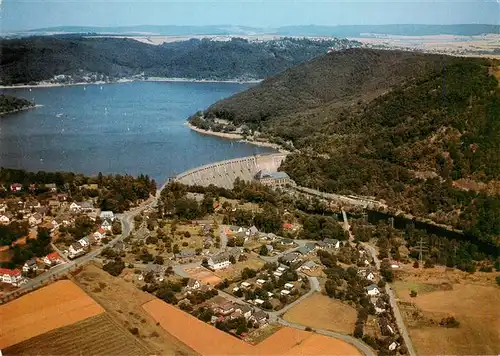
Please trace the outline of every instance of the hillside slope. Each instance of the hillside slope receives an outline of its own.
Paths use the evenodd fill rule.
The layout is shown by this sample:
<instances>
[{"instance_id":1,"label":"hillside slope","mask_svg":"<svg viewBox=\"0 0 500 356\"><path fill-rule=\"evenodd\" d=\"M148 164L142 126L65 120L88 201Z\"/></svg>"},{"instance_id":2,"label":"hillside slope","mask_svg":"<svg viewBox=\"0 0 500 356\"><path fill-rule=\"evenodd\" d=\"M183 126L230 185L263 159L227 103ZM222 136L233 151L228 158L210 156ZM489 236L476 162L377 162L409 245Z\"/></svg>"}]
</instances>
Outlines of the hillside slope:
<instances>
[{"instance_id":1,"label":"hillside slope","mask_svg":"<svg viewBox=\"0 0 500 356\"><path fill-rule=\"evenodd\" d=\"M360 49L351 49L322 56L265 81L258 86L217 103L200 115L193 117L193 123L211 127L216 117L228 120L233 128L243 128L247 135L265 138L298 149L294 155L289 156L283 167L299 184L331 192L372 196L386 201L394 208L449 224L472 233L479 239L498 245L500 241L500 196L457 189L462 180L495 185L500 181L500 95L498 81L494 75L497 63L486 59L460 58L446 56Z\"/></svg>"},{"instance_id":2,"label":"hillside slope","mask_svg":"<svg viewBox=\"0 0 500 356\"><path fill-rule=\"evenodd\" d=\"M262 79L327 52L329 48L342 49L360 45L355 41L332 39L321 41L313 41L305 39L285 39L263 42L252 42L242 39L234 38L229 41L194 40L167 43L158 46L142 43L131 39L119 38L89 38L73 35L64 36L34 37L22 39L0 40L0 82L5 85L49 80L58 75L72 76L73 81L82 81L93 75L100 79L114 79L127 76L138 75L166 77L178 77L200 79Z\"/></svg>"}]
</instances>

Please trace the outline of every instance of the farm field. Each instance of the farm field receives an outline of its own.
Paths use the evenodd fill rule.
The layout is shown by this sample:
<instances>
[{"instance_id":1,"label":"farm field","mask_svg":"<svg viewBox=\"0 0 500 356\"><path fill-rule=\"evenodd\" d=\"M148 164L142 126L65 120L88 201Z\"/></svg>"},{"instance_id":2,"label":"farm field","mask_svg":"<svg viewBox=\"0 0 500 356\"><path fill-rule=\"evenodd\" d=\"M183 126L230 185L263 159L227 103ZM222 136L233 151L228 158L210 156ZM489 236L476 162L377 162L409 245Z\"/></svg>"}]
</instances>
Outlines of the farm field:
<instances>
[{"instance_id":1,"label":"farm field","mask_svg":"<svg viewBox=\"0 0 500 356\"><path fill-rule=\"evenodd\" d=\"M137 332L136 339L149 350L149 354L161 354L165 355L182 354L194 354L194 352L163 329L142 309L141 305L156 298L155 297L138 289L131 283L117 277L113 277L93 264L88 264L85 268L73 277L78 284L90 295L104 307L107 312L117 324L129 330L137 327Z\"/></svg>"},{"instance_id":2,"label":"farm field","mask_svg":"<svg viewBox=\"0 0 500 356\"><path fill-rule=\"evenodd\" d=\"M400 307L411 336L418 353L423 354L500 354L500 289L494 281L498 273L488 273L478 272L471 274L455 270L448 270L444 268L422 269L409 269L400 275L400 280L393 285L400 300ZM448 328L438 325L442 319L451 316L455 317L460 323L459 328ZM410 290L417 290L417 297L411 298L409 294Z\"/></svg>"},{"instance_id":3,"label":"farm field","mask_svg":"<svg viewBox=\"0 0 500 356\"><path fill-rule=\"evenodd\" d=\"M121 356L143 355L147 354L147 350L138 342L130 332L117 325L107 313L103 313L98 315L70 325L59 328L9 347L1 351L6 355L75 355L123 355Z\"/></svg>"},{"instance_id":4,"label":"farm field","mask_svg":"<svg viewBox=\"0 0 500 356\"><path fill-rule=\"evenodd\" d=\"M168 304L158 299L155 299L143 305L144 309L170 333L180 340L188 345L199 354L204 355L295 355L362 355L355 347L340 340L287 327L282 328L259 344L254 346L215 328Z\"/></svg>"},{"instance_id":5,"label":"farm field","mask_svg":"<svg viewBox=\"0 0 500 356\"><path fill-rule=\"evenodd\" d=\"M316 293L311 296L292 308L282 317L289 322L306 326L349 334L354 330L357 314L355 309L339 301L330 298L319 293Z\"/></svg>"},{"instance_id":6,"label":"farm field","mask_svg":"<svg viewBox=\"0 0 500 356\"><path fill-rule=\"evenodd\" d=\"M49 331L86 319L104 312L103 308L87 295L75 284L68 280L62 280L25 295L11 302L0 306L0 350Z\"/></svg>"}]
</instances>

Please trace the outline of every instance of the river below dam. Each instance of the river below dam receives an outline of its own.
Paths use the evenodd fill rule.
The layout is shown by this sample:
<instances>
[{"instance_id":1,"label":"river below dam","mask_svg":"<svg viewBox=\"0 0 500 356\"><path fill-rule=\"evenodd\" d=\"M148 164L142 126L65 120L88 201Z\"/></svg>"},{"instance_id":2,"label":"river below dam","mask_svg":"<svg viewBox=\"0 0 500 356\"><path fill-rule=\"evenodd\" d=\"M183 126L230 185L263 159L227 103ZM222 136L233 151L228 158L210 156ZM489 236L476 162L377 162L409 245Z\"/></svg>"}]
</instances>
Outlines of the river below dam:
<instances>
[{"instance_id":1,"label":"river below dam","mask_svg":"<svg viewBox=\"0 0 500 356\"><path fill-rule=\"evenodd\" d=\"M276 152L272 149L197 133L184 125L188 116L211 105L218 100L250 88L252 84L168 82L136 82L118 84L12 89L3 89L1 93L25 98L44 106L0 117L0 167L24 169L30 171L69 171L93 175L98 173L147 174L152 177L160 184L172 176L191 168L217 161L263 153Z\"/></svg>"}]
</instances>

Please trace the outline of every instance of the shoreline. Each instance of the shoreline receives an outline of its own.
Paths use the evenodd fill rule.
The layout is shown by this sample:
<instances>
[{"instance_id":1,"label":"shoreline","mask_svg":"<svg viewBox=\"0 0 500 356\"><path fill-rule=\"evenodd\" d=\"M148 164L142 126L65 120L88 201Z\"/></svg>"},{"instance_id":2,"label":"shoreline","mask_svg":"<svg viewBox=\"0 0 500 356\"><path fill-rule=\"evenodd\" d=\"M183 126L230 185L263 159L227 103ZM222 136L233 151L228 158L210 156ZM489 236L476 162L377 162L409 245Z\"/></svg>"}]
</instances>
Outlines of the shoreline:
<instances>
[{"instance_id":1,"label":"shoreline","mask_svg":"<svg viewBox=\"0 0 500 356\"><path fill-rule=\"evenodd\" d=\"M14 110L5 112L0 112L0 116L3 116L19 112L31 109L39 108L44 106L40 104L34 104L36 105L29 106Z\"/></svg>"},{"instance_id":2,"label":"shoreline","mask_svg":"<svg viewBox=\"0 0 500 356\"><path fill-rule=\"evenodd\" d=\"M283 149L280 145L269 142L265 142L253 141L242 138L244 137L240 134L230 133L217 132L201 129L187 122L183 124L187 126L192 130L198 133L232 140L235 140L239 142L251 144L256 146L272 148L276 150L281 153L290 153L290 151Z\"/></svg>"},{"instance_id":3,"label":"shoreline","mask_svg":"<svg viewBox=\"0 0 500 356\"><path fill-rule=\"evenodd\" d=\"M107 82L100 81L88 83L87 82L67 83L56 83L42 82L35 84L4 85L0 85L0 89L12 89L35 88L65 87L67 86L98 85L117 84L139 82L167 82L190 83L217 83L240 84L257 84L264 80L263 79L249 80L241 80L235 79L221 80L203 79L181 78L173 78L153 77L148 79L120 79L115 81Z\"/></svg>"}]
</instances>

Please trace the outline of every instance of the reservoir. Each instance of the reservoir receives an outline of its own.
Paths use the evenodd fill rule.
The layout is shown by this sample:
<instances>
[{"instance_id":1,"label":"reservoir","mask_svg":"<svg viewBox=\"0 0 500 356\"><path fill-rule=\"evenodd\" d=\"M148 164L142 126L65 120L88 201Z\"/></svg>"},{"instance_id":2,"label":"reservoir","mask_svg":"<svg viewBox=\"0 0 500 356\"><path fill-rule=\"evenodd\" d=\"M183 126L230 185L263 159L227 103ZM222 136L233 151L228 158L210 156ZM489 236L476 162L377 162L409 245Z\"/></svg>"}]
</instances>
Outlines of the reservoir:
<instances>
[{"instance_id":1,"label":"reservoir","mask_svg":"<svg viewBox=\"0 0 500 356\"><path fill-rule=\"evenodd\" d=\"M209 106L219 100L249 88L251 84L171 82L136 82L116 84L58 87L2 90L1 93L26 98L44 106L0 118L0 166L35 171L69 171L91 175L113 173L137 175L141 173L150 175L160 184L171 176L192 168L217 161L263 153L276 152L271 149L211 136L202 135L191 130L184 124L188 116Z\"/></svg>"}]
</instances>

